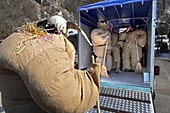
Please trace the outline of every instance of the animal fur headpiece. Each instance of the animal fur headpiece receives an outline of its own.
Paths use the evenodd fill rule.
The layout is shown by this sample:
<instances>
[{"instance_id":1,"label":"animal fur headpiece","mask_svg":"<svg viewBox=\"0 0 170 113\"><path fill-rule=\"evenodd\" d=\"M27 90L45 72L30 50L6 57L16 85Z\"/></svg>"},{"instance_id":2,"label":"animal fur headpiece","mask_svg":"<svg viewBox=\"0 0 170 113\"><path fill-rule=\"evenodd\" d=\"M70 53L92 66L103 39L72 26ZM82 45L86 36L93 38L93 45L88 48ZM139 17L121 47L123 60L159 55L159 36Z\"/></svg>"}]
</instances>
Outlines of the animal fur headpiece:
<instances>
[{"instance_id":1,"label":"animal fur headpiece","mask_svg":"<svg viewBox=\"0 0 170 113\"><path fill-rule=\"evenodd\" d=\"M108 29L108 25L107 22L98 22L97 25L98 28L104 29Z\"/></svg>"}]
</instances>

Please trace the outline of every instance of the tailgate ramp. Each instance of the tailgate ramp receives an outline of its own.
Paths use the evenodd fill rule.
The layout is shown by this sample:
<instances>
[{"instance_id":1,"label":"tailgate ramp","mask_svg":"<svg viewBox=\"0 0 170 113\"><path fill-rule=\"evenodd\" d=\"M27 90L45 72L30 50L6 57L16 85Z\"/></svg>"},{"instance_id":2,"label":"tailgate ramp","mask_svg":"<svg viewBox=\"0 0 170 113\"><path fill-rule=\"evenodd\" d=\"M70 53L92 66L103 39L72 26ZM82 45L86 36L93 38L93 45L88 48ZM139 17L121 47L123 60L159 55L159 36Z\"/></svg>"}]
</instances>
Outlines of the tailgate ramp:
<instances>
[{"instance_id":1,"label":"tailgate ramp","mask_svg":"<svg viewBox=\"0 0 170 113\"><path fill-rule=\"evenodd\" d=\"M154 113L153 105L152 100L151 94L150 92L138 91L126 89L117 88L102 86L100 90L100 98L99 96L100 101L100 105L101 113ZM95 105L91 110L86 113L97 113L97 110Z\"/></svg>"}]
</instances>

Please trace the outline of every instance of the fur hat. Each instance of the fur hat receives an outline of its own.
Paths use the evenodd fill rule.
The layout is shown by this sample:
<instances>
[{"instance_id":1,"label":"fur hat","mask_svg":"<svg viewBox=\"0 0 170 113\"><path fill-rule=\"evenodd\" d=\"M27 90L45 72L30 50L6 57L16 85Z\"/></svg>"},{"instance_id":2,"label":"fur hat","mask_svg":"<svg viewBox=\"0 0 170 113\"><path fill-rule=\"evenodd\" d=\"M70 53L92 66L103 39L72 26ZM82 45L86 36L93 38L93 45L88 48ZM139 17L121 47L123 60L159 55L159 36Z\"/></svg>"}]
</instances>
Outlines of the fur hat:
<instances>
[{"instance_id":1,"label":"fur hat","mask_svg":"<svg viewBox=\"0 0 170 113\"><path fill-rule=\"evenodd\" d=\"M104 29L108 29L108 24L105 22L98 22L97 25L98 28Z\"/></svg>"}]
</instances>

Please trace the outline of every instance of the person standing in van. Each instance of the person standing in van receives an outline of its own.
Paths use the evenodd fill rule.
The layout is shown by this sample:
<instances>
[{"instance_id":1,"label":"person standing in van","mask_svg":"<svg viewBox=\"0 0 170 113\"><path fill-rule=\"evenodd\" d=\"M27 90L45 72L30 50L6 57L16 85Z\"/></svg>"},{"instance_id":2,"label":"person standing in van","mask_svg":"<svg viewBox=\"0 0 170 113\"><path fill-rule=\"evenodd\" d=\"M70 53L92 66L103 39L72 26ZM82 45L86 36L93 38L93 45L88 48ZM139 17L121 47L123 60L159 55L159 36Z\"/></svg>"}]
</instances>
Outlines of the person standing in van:
<instances>
[{"instance_id":1,"label":"person standing in van","mask_svg":"<svg viewBox=\"0 0 170 113\"><path fill-rule=\"evenodd\" d=\"M136 66L138 62L140 62L141 57L142 59L142 48L145 46L146 42L146 32L143 30L139 29L135 30L136 29L132 27L128 27L128 30L127 28L126 32L121 33L119 37L120 37L119 40L119 44L122 48L123 46L123 52L122 56L123 62L123 69L121 70L128 71L135 71L136 73ZM141 73L141 71L138 72Z\"/></svg>"},{"instance_id":2,"label":"person standing in van","mask_svg":"<svg viewBox=\"0 0 170 113\"><path fill-rule=\"evenodd\" d=\"M106 66L108 73L112 68L112 63L111 48L112 50L111 43L111 34L109 30L108 29L108 24L105 22L98 22L97 26L98 28L92 30L91 34L91 38L93 47L93 51L96 56L96 62L101 64L101 66ZM106 51L106 55L105 52L105 48L107 49ZM106 47L106 43L107 41L107 45ZM105 62L104 64L102 63Z\"/></svg>"}]
</instances>

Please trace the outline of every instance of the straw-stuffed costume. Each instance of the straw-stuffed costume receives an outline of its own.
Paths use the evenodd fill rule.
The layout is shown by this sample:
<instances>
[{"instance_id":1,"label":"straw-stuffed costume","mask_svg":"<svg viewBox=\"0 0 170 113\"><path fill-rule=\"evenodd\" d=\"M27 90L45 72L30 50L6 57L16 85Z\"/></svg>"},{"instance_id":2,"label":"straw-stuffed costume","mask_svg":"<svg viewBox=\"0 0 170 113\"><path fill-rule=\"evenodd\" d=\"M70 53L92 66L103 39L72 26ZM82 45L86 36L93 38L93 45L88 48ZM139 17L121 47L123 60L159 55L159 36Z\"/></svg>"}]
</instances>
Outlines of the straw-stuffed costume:
<instances>
[{"instance_id":1,"label":"straw-stuffed costume","mask_svg":"<svg viewBox=\"0 0 170 113\"><path fill-rule=\"evenodd\" d=\"M116 72L119 73L120 73L120 48L121 47L117 46L118 40L118 35L115 33L111 33L112 41L112 53L113 65L113 69L116 69Z\"/></svg>"},{"instance_id":2,"label":"straw-stuffed costume","mask_svg":"<svg viewBox=\"0 0 170 113\"><path fill-rule=\"evenodd\" d=\"M65 113L83 113L87 111L92 108L95 104L99 96L99 85L100 69L99 65L95 64L91 64L88 70L82 70L84 71L74 69L75 50L72 44L68 40L67 38L61 35L49 34L45 34L41 32L32 32L35 30L29 29L30 32L25 31L14 33L4 40L0 45L0 61L1 69L9 72L7 73L0 73L0 81L5 80L2 82L0 82L0 89L4 98L2 98L4 110L8 113ZM30 99L36 102L34 103L27 103ZM9 110L12 108L17 108L12 111ZM39 106L35 107L34 106L35 103L37 104ZM15 73L15 77L11 73ZM6 76L6 80L2 78ZM15 79L16 77L16 81L11 79ZM9 86L10 83L13 86ZM23 91L17 91L21 89ZM21 102L16 104L15 102ZM18 112L19 109L22 112ZM42 110L38 110L41 108ZM23 80L23 82L20 81ZM20 104L26 104L25 105Z\"/></svg>"},{"instance_id":3,"label":"straw-stuffed costume","mask_svg":"<svg viewBox=\"0 0 170 113\"><path fill-rule=\"evenodd\" d=\"M134 30L136 31L128 32L124 32L120 34L119 42L118 42L121 47L122 45L123 49L123 70L135 70L137 62L138 62L138 56L139 58L139 62L142 57L142 49L145 45L146 44L146 40L147 36L146 37L146 32L142 30ZM137 47L136 45L137 43Z\"/></svg>"},{"instance_id":4,"label":"straw-stuffed costume","mask_svg":"<svg viewBox=\"0 0 170 113\"><path fill-rule=\"evenodd\" d=\"M105 65L107 67L107 71L110 71L112 68L112 63L111 48L111 35L110 31L106 30L108 27L108 25L104 23L100 22L99 21L98 26L100 28L93 29L91 33L91 37L93 48L93 52L95 53L96 57L96 62L101 64L101 65ZM108 41L107 47L106 58L104 59L104 53L106 45L106 41ZM104 63L106 64L103 64L103 60L107 61Z\"/></svg>"}]
</instances>

